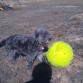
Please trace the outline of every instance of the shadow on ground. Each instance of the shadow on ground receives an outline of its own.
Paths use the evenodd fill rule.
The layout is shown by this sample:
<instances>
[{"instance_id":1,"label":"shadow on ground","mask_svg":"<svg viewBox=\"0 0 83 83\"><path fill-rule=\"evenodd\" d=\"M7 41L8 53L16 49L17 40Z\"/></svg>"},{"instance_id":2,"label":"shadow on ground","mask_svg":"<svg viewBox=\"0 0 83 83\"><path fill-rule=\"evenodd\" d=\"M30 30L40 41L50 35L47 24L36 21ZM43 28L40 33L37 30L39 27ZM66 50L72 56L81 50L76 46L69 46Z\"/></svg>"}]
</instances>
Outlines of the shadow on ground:
<instances>
[{"instance_id":1,"label":"shadow on ground","mask_svg":"<svg viewBox=\"0 0 83 83\"><path fill-rule=\"evenodd\" d=\"M52 74L52 70L50 65L46 63L42 62L43 63L40 63L34 67L32 74L32 80L27 82L24 83L50 83L51 78Z\"/></svg>"}]
</instances>

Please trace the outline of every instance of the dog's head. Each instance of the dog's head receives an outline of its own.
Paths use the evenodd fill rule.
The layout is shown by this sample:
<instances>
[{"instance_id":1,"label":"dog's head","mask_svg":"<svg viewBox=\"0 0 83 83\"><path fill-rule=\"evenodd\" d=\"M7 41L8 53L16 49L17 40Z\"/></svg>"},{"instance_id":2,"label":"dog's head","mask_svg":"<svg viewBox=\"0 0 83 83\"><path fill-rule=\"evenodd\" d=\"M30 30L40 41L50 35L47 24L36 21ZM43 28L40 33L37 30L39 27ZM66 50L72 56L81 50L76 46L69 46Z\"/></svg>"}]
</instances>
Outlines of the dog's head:
<instances>
[{"instance_id":1,"label":"dog's head","mask_svg":"<svg viewBox=\"0 0 83 83\"><path fill-rule=\"evenodd\" d=\"M50 34L46 28L40 28L36 30L35 33L35 37L39 44L41 49L45 49L44 48L48 46L46 45L50 42L48 41L52 41L50 40L52 39Z\"/></svg>"}]
</instances>

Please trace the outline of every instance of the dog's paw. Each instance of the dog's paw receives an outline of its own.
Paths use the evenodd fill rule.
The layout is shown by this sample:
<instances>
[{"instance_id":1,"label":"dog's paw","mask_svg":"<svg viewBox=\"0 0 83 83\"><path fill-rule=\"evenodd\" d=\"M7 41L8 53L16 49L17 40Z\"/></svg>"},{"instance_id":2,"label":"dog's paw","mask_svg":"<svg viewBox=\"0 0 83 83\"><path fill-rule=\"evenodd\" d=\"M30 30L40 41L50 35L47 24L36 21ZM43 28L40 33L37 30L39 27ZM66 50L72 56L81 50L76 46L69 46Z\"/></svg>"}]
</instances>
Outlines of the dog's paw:
<instances>
[{"instance_id":1,"label":"dog's paw","mask_svg":"<svg viewBox=\"0 0 83 83\"><path fill-rule=\"evenodd\" d=\"M32 70L32 66L31 65L27 65L27 69L30 70Z\"/></svg>"},{"instance_id":2,"label":"dog's paw","mask_svg":"<svg viewBox=\"0 0 83 83\"><path fill-rule=\"evenodd\" d=\"M47 60L45 56L43 56L42 61L43 62L47 63Z\"/></svg>"},{"instance_id":3,"label":"dog's paw","mask_svg":"<svg viewBox=\"0 0 83 83\"><path fill-rule=\"evenodd\" d=\"M41 54L37 56L38 60L42 62L46 62L47 64L47 60L44 54Z\"/></svg>"}]
</instances>

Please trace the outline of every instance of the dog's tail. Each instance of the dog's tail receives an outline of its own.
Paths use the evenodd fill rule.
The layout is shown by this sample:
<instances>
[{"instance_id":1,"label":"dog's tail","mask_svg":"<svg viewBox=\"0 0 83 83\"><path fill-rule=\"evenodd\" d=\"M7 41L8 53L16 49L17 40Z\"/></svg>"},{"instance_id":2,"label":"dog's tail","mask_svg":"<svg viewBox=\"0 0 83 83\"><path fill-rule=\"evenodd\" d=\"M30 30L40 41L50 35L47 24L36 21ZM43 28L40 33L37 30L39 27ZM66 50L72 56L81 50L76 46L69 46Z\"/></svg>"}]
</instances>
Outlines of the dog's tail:
<instances>
[{"instance_id":1,"label":"dog's tail","mask_svg":"<svg viewBox=\"0 0 83 83\"><path fill-rule=\"evenodd\" d=\"M4 46L6 44L6 40L8 39L3 39L5 40L0 41L0 47Z\"/></svg>"}]
</instances>

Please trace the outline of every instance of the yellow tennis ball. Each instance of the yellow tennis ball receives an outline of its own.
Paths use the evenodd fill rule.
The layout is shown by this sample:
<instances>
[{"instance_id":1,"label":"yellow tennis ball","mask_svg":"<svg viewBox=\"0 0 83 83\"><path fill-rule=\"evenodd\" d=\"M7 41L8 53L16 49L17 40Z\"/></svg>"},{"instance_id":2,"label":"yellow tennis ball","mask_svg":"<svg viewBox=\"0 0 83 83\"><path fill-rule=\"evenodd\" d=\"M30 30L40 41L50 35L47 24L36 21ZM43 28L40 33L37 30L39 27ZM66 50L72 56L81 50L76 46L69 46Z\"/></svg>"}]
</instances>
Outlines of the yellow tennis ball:
<instances>
[{"instance_id":1,"label":"yellow tennis ball","mask_svg":"<svg viewBox=\"0 0 83 83\"><path fill-rule=\"evenodd\" d=\"M51 45L46 53L46 57L48 61L52 66L57 67L66 67L72 62L73 56L73 50L71 46L67 43L62 41L57 41L59 42L55 42Z\"/></svg>"}]
</instances>

